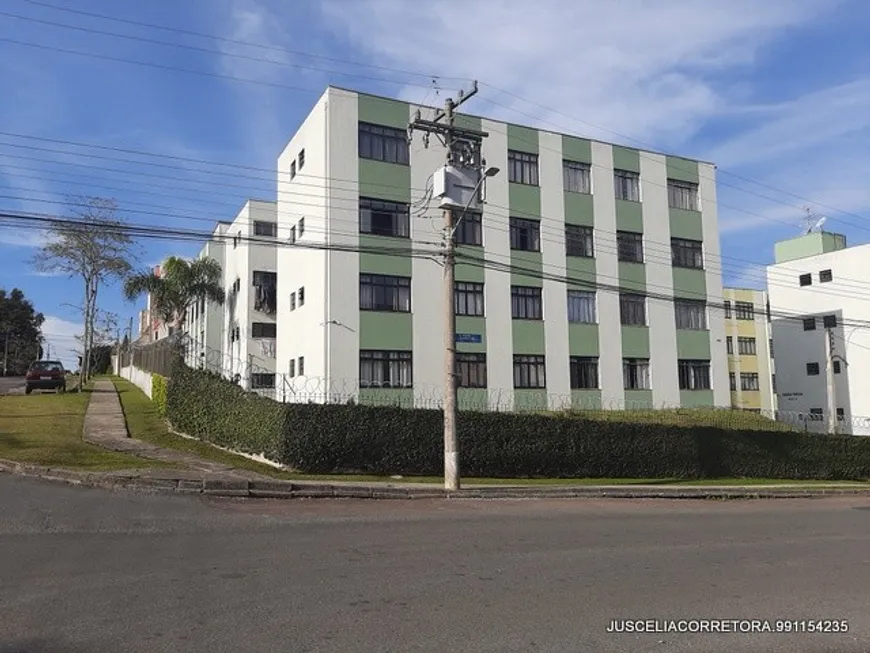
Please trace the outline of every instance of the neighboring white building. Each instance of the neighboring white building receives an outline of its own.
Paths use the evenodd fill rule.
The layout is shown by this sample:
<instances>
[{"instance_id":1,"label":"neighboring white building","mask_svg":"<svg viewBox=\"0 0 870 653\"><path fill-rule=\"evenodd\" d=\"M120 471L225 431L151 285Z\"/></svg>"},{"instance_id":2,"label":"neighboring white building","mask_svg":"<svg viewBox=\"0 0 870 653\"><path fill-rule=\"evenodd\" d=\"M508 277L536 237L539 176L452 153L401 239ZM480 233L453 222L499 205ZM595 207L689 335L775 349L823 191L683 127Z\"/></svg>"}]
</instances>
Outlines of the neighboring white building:
<instances>
[{"instance_id":1,"label":"neighboring white building","mask_svg":"<svg viewBox=\"0 0 870 653\"><path fill-rule=\"evenodd\" d=\"M829 347L832 353L833 402L837 415L837 432L870 436L870 377L865 373L870 367L870 327L870 308L861 285L865 283L870 244L847 248L845 236L826 232L813 232L800 237L776 243L774 264L767 267L767 275L774 351L776 355L776 387L779 411L804 417L807 430L821 432L827 430L829 398L826 364Z\"/></svg>"},{"instance_id":2,"label":"neighboring white building","mask_svg":"<svg viewBox=\"0 0 870 653\"><path fill-rule=\"evenodd\" d=\"M504 409L577 406L613 408L731 406L727 363L723 304L714 165L463 115L462 125L484 130L483 158L502 172L488 181L483 214L468 214L457 236L459 253L467 257L456 269L459 406L487 405ZM277 373L288 377L296 391L288 400L321 401L328 397L429 406L440 399L443 380L442 269L436 261L418 254L439 249L441 212L424 202L431 175L445 162L445 152L434 137L426 150L419 135L407 146L407 126L419 107L407 103L329 87L278 158L278 235L280 242L300 245L278 248ZM497 264L524 268L528 274L507 273Z\"/></svg>"}]
</instances>

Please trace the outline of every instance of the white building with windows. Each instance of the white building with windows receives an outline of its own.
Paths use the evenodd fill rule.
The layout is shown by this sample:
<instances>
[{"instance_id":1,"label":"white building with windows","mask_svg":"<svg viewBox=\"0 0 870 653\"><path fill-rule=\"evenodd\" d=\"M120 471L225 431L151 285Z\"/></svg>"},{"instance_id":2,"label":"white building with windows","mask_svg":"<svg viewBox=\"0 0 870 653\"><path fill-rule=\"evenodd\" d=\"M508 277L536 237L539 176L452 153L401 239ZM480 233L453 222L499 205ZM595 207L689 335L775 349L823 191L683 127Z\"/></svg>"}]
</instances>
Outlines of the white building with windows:
<instances>
[{"instance_id":1,"label":"white building with windows","mask_svg":"<svg viewBox=\"0 0 870 653\"><path fill-rule=\"evenodd\" d=\"M847 247L845 235L819 231L777 243L775 247L775 263L767 268L773 347L776 354L776 390L779 410L804 415L807 430L822 432L828 430L829 405L836 411L834 422L839 433L870 436L870 378L863 371L870 368L870 307L865 296L866 284L864 271L870 252L870 245ZM829 378L827 362L831 359Z\"/></svg>"}]
</instances>

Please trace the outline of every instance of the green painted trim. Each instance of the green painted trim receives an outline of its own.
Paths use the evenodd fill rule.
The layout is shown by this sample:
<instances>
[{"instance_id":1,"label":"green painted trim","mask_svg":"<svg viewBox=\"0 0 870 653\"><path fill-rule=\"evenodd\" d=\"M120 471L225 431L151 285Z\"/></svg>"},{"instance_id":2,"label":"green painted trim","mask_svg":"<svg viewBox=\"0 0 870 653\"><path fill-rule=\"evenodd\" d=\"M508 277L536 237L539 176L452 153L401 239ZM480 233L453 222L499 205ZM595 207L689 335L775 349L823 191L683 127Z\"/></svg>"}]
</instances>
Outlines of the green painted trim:
<instances>
[{"instance_id":1,"label":"green painted trim","mask_svg":"<svg viewBox=\"0 0 870 653\"><path fill-rule=\"evenodd\" d=\"M541 215L540 191L540 187L522 184L513 183L509 183L509 203L510 213L511 217L540 219Z\"/></svg>"},{"instance_id":2,"label":"green painted trim","mask_svg":"<svg viewBox=\"0 0 870 653\"><path fill-rule=\"evenodd\" d=\"M512 319L512 332L513 354L520 355L545 355L545 326L543 320L532 320Z\"/></svg>"},{"instance_id":3,"label":"green painted trim","mask_svg":"<svg viewBox=\"0 0 870 653\"><path fill-rule=\"evenodd\" d=\"M666 163L667 177L670 179L680 180L695 183L699 183L699 170L697 161L669 155L666 158Z\"/></svg>"},{"instance_id":4,"label":"green painted trim","mask_svg":"<svg viewBox=\"0 0 870 653\"><path fill-rule=\"evenodd\" d=\"M669 213L670 236L673 238L681 238L693 240L703 241L703 223L702 214L699 212L680 209L670 208Z\"/></svg>"},{"instance_id":5,"label":"green painted trim","mask_svg":"<svg viewBox=\"0 0 870 653\"><path fill-rule=\"evenodd\" d=\"M566 258L566 275L569 280L569 285L572 289L589 290L594 290L596 282L596 258L570 256ZM577 282L586 282L592 285L585 285Z\"/></svg>"},{"instance_id":6,"label":"green painted trim","mask_svg":"<svg viewBox=\"0 0 870 653\"><path fill-rule=\"evenodd\" d=\"M489 411L489 391L485 388L457 388L457 405L459 410L468 411Z\"/></svg>"},{"instance_id":7,"label":"green painted trim","mask_svg":"<svg viewBox=\"0 0 870 653\"><path fill-rule=\"evenodd\" d=\"M533 410L549 410L548 394L546 389L532 389L520 388L514 390L514 410L518 412Z\"/></svg>"},{"instance_id":8,"label":"green painted trim","mask_svg":"<svg viewBox=\"0 0 870 653\"><path fill-rule=\"evenodd\" d=\"M653 408L653 401L652 390L632 390L626 389L624 392L624 405L627 410L632 410L649 409Z\"/></svg>"},{"instance_id":9,"label":"green painted trim","mask_svg":"<svg viewBox=\"0 0 870 653\"><path fill-rule=\"evenodd\" d=\"M458 113L454 115L455 120L454 123L456 127L475 130L482 131L482 121L480 117Z\"/></svg>"},{"instance_id":10,"label":"green painted trim","mask_svg":"<svg viewBox=\"0 0 870 653\"><path fill-rule=\"evenodd\" d=\"M638 233L643 233L643 217L642 204L639 202L635 202L619 199L615 199L616 213L616 226L617 230L630 231Z\"/></svg>"},{"instance_id":11,"label":"green painted trim","mask_svg":"<svg viewBox=\"0 0 870 653\"><path fill-rule=\"evenodd\" d=\"M624 261L618 261L618 268L619 286L621 291L643 294L646 292L646 284L645 265L641 263L636 263Z\"/></svg>"},{"instance_id":12,"label":"green painted trim","mask_svg":"<svg viewBox=\"0 0 870 653\"><path fill-rule=\"evenodd\" d=\"M591 141L566 135L562 135L562 151L563 159L578 162L592 164Z\"/></svg>"},{"instance_id":13,"label":"green painted trim","mask_svg":"<svg viewBox=\"0 0 870 653\"><path fill-rule=\"evenodd\" d=\"M775 262L780 263L839 250L845 248L847 241L844 235L826 232L814 232L809 234L775 243Z\"/></svg>"},{"instance_id":14,"label":"green painted trim","mask_svg":"<svg viewBox=\"0 0 870 653\"><path fill-rule=\"evenodd\" d=\"M376 406L391 406L405 408L413 408L415 404L414 399L414 392L412 388L360 388L358 396L358 403L363 405Z\"/></svg>"},{"instance_id":15,"label":"green painted trim","mask_svg":"<svg viewBox=\"0 0 870 653\"><path fill-rule=\"evenodd\" d=\"M599 324L568 323L569 351L569 356L600 356L599 331Z\"/></svg>"},{"instance_id":16,"label":"green painted trim","mask_svg":"<svg viewBox=\"0 0 870 653\"><path fill-rule=\"evenodd\" d=\"M409 123L411 114L410 105L406 102L367 95L358 95L358 121L398 128L405 130Z\"/></svg>"},{"instance_id":17,"label":"green painted trim","mask_svg":"<svg viewBox=\"0 0 870 653\"><path fill-rule=\"evenodd\" d=\"M537 154L539 151L539 135L538 130L531 128L507 123L507 148L511 150Z\"/></svg>"},{"instance_id":18,"label":"green painted trim","mask_svg":"<svg viewBox=\"0 0 870 653\"><path fill-rule=\"evenodd\" d=\"M692 330L676 329L677 355L677 359L698 360L711 360L711 355L710 331L706 330Z\"/></svg>"},{"instance_id":19,"label":"green painted trim","mask_svg":"<svg viewBox=\"0 0 870 653\"><path fill-rule=\"evenodd\" d=\"M394 238L364 234L359 234L359 244L361 248L375 247L395 249L398 255L376 254L365 252L359 252L359 269L361 273L378 274L412 277L412 269L411 244L408 239Z\"/></svg>"},{"instance_id":20,"label":"green painted trim","mask_svg":"<svg viewBox=\"0 0 870 653\"><path fill-rule=\"evenodd\" d=\"M364 350L390 350L411 351L413 347L413 322L411 313L396 313L361 310L359 316L359 349Z\"/></svg>"},{"instance_id":21,"label":"green painted trim","mask_svg":"<svg viewBox=\"0 0 870 653\"><path fill-rule=\"evenodd\" d=\"M588 194L569 192L564 192L564 223L577 225L594 226L594 204L592 195Z\"/></svg>"},{"instance_id":22,"label":"green painted trim","mask_svg":"<svg viewBox=\"0 0 870 653\"><path fill-rule=\"evenodd\" d=\"M714 406L714 395L712 390L680 390L680 403L682 408L689 408L710 407Z\"/></svg>"},{"instance_id":23,"label":"green painted trim","mask_svg":"<svg viewBox=\"0 0 870 653\"><path fill-rule=\"evenodd\" d=\"M480 264L472 263L465 263L457 262L455 266L455 280L459 281L485 283L485 268L483 267L484 253L484 248L476 246L459 245L455 247L457 255L471 258L481 262Z\"/></svg>"},{"instance_id":24,"label":"green painted trim","mask_svg":"<svg viewBox=\"0 0 870 653\"><path fill-rule=\"evenodd\" d=\"M359 196L404 203L411 203L411 172L409 166L359 158Z\"/></svg>"},{"instance_id":25,"label":"green painted trim","mask_svg":"<svg viewBox=\"0 0 870 653\"><path fill-rule=\"evenodd\" d=\"M599 410L602 406L602 395L601 390L571 389L571 400L572 408L576 410Z\"/></svg>"},{"instance_id":26,"label":"green painted trim","mask_svg":"<svg viewBox=\"0 0 870 653\"><path fill-rule=\"evenodd\" d=\"M612 150L613 169L618 170L632 171L640 174L640 154L639 150L613 145Z\"/></svg>"},{"instance_id":27,"label":"green painted trim","mask_svg":"<svg viewBox=\"0 0 870 653\"><path fill-rule=\"evenodd\" d=\"M631 358L650 359L650 351L649 328L644 326L634 326L622 325L621 333L622 341L622 358Z\"/></svg>"},{"instance_id":28,"label":"green painted trim","mask_svg":"<svg viewBox=\"0 0 870 653\"><path fill-rule=\"evenodd\" d=\"M487 349L486 319L484 317L470 316L455 316L456 333L469 333L481 335L481 343L456 343L456 351L464 353L486 353Z\"/></svg>"},{"instance_id":29,"label":"green painted trim","mask_svg":"<svg viewBox=\"0 0 870 653\"><path fill-rule=\"evenodd\" d=\"M675 297L700 300L707 300L706 277L705 271L691 268L672 267L673 279L673 293Z\"/></svg>"},{"instance_id":30,"label":"green painted trim","mask_svg":"<svg viewBox=\"0 0 870 653\"><path fill-rule=\"evenodd\" d=\"M543 270L542 253L519 250L511 250L511 285L542 287L543 281L541 277L536 275L541 275ZM527 274L523 272L514 272L513 269L531 270L531 274Z\"/></svg>"}]
</instances>

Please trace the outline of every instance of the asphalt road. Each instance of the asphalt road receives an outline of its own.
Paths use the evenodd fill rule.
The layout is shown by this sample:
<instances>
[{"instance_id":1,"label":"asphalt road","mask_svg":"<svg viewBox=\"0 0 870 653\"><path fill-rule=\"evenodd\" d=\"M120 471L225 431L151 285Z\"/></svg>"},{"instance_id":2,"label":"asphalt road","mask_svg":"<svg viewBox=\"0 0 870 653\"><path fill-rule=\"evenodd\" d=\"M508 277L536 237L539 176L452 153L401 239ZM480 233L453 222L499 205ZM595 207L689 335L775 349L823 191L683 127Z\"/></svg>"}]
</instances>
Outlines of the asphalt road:
<instances>
[{"instance_id":1,"label":"asphalt road","mask_svg":"<svg viewBox=\"0 0 870 653\"><path fill-rule=\"evenodd\" d=\"M870 500L847 499L756 502L566 501L383 502L206 500L190 497L119 494L0 475L0 651L62 653L164 651L377 651L561 652L870 651ZM848 634L609 634L611 619L848 619Z\"/></svg>"},{"instance_id":2,"label":"asphalt road","mask_svg":"<svg viewBox=\"0 0 870 653\"><path fill-rule=\"evenodd\" d=\"M0 395L9 394L12 390L23 391L25 381L24 377L6 377L0 376Z\"/></svg>"}]
</instances>

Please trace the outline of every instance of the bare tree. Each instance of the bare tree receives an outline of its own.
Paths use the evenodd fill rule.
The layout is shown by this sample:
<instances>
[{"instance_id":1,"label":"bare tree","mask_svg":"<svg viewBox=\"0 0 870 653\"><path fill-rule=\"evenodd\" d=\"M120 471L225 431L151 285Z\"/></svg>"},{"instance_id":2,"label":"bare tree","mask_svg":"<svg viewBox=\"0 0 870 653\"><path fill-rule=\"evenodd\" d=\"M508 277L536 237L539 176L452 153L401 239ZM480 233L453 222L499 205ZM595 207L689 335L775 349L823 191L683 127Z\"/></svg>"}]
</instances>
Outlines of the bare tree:
<instances>
[{"instance_id":1,"label":"bare tree","mask_svg":"<svg viewBox=\"0 0 870 653\"><path fill-rule=\"evenodd\" d=\"M96 197L72 198L71 203L76 206L71 219L59 220L50 226L50 241L38 251L32 262L38 271L67 274L70 278L79 277L84 285L84 300L82 307L84 330L82 341L82 366L80 384L86 382L90 376L91 351L94 345L95 323L97 316L97 301L100 288L113 279L124 279L132 269L133 242L126 230L126 224L117 216L118 208L116 200Z\"/></svg>"}]
</instances>

